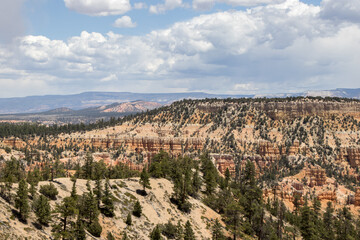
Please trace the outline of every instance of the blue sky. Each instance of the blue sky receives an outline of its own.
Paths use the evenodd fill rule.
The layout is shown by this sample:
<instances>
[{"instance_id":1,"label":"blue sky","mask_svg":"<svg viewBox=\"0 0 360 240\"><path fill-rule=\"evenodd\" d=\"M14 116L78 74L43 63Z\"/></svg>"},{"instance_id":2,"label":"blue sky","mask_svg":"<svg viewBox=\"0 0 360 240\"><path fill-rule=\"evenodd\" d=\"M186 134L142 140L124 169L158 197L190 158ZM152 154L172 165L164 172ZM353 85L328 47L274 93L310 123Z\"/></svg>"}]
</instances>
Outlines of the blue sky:
<instances>
[{"instance_id":1,"label":"blue sky","mask_svg":"<svg viewBox=\"0 0 360 240\"><path fill-rule=\"evenodd\" d=\"M67 8L63 0L29 0L25 2L23 11L26 18L28 27L26 33L33 35L44 35L52 39L60 39L65 40L70 37L78 35L85 30L89 32L98 32L104 34L110 31L121 34L132 35L139 35L148 33L153 30L166 28L179 21L185 21L199 15L234 9L239 10L244 10L248 7L229 5L222 3L217 3L211 9L203 10L196 10L191 7L191 1L182 1L189 6L174 9L161 14L156 14L150 13L148 8L138 9L127 12L126 15L131 17L137 24L137 28L117 28L113 26L114 21L120 16L95 17L78 13ZM316 5L320 4L321 0L303 0L304 3ZM160 0L146 1L148 6L164 3ZM130 4L141 3L141 1L134 1Z\"/></svg>"},{"instance_id":2,"label":"blue sky","mask_svg":"<svg viewBox=\"0 0 360 240\"><path fill-rule=\"evenodd\" d=\"M203 91L212 93L255 94L294 92L340 88L360 88L359 71L360 53L360 1L356 0L157 0L150 1L131 0L14 0L0 2L0 97L76 93L86 91L176 92Z\"/></svg>"}]
</instances>

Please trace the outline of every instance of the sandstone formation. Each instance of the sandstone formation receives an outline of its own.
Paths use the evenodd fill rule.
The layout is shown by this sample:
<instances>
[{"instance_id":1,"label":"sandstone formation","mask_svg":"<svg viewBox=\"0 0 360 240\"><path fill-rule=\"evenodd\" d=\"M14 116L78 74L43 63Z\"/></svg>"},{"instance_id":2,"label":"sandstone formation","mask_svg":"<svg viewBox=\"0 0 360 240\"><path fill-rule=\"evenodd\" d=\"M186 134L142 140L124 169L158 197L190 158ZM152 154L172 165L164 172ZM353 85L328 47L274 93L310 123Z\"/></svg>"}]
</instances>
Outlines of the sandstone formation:
<instances>
[{"instance_id":1,"label":"sandstone formation","mask_svg":"<svg viewBox=\"0 0 360 240\"><path fill-rule=\"evenodd\" d=\"M351 167L355 167L353 168L360 166L360 148L358 147L349 147L347 148L341 148L339 153L337 157L337 160L344 161L348 161Z\"/></svg>"},{"instance_id":2,"label":"sandstone formation","mask_svg":"<svg viewBox=\"0 0 360 240\"><path fill-rule=\"evenodd\" d=\"M356 190L355 196L355 200L354 205L356 206L360 206L360 190L359 186Z\"/></svg>"},{"instance_id":3,"label":"sandstone formation","mask_svg":"<svg viewBox=\"0 0 360 240\"><path fill-rule=\"evenodd\" d=\"M210 154L210 157L213 163L216 167L220 174L225 175L226 169L229 169L230 175L233 177L235 177L235 164L233 158L233 156L229 154Z\"/></svg>"},{"instance_id":4,"label":"sandstone formation","mask_svg":"<svg viewBox=\"0 0 360 240\"><path fill-rule=\"evenodd\" d=\"M311 167L306 170L306 176L309 180L309 182L308 182L310 187L317 186L323 186L326 182L326 174L325 170L317 166L313 167Z\"/></svg>"},{"instance_id":5,"label":"sandstone formation","mask_svg":"<svg viewBox=\"0 0 360 240\"><path fill-rule=\"evenodd\" d=\"M21 148L27 145L26 144L24 141L23 141L17 138L10 138L8 139L4 139L3 142L4 145L14 148Z\"/></svg>"}]
</instances>

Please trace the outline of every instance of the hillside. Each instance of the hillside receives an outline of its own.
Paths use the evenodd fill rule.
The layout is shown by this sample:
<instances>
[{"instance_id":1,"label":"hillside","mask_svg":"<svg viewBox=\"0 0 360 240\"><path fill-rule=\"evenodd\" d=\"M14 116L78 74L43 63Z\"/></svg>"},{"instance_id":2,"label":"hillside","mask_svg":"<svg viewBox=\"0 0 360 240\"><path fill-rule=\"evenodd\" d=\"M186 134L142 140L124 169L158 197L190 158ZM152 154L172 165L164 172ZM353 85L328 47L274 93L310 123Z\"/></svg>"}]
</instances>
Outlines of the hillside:
<instances>
[{"instance_id":1,"label":"hillside","mask_svg":"<svg viewBox=\"0 0 360 240\"><path fill-rule=\"evenodd\" d=\"M177 209L175 205L170 203L169 197L172 193L172 185L168 180L162 179L151 179L151 184L152 188L145 197L136 193L136 190L142 189L136 178L127 179L111 180L110 183L112 187L111 191L115 199L115 218L108 218L100 214L99 221L103 229L101 240L105 238L110 231L116 239L121 239L124 230L131 239L147 239L156 224L164 224L171 220L175 225L180 221L183 225L188 219L192 224L197 239L207 239L211 237L211 233L208 227L215 219L220 219L220 215L213 211L198 200L194 199L189 200L193 206L193 211L189 214L183 213ZM43 227L43 229L37 229L35 214L31 214L27 224L19 222L12 214L13 207L0 198L0 239L49 239L51 236L51 227ZM51 206L54 210L56 204L60 204L63 198L71 195L72 183L69 178L58 178L53 183L59 192L58 196L56 201L51 201ZM143 209L143 215L139 218L133 216L133 222L132 226L127 226L125 222L127 214L130 213L137 198L140 202ZM77 190L77 194L81 195L86 191L86 180L79 179L76 184ZM49 184L49 181L39 182L39 188L43 185ZM87 239L91 239L89 233ZM94 187L94 182L91 186Z\"/></svg>"},{"instance_id":2,"label":"hillside","mask_svg":"<svg viewBox=\"0 0 360 240\"><path fill-rule=\"evenodd\" d=\"M359 217L360 203L360 189L358 185L360 177L360 101L352 99L308 97L295 97L291 98L253 99L219 99L183 100L110 123L99 125L87 131L67 131L66 133L54 134L43 129L42 135L22 135L18 138L4 138L1 143L4 149L1 153L5 163L11 160L11 156L24 161L25 166L30 169L38 168L44 171L52 166L60 166L73 174L81 165L84 172L89 154L94 160L94 164L103 164L109 167L108 177L114 178L131 176L145 170L153 177L152 182L159 181L164 185L171 184L162 178L171 178L175 186L191 186L197 173L200 170L201 189L196 188L200 197L197 201L192 196L193 192L185 187L173 193L186 192L171 203L163 202L165 208L178 205L178 209L187 209L186 193L190 197L188 201L198 206L202 202L212 209L226 224L230 233L240 239L249 235L253 237L276 235L279 240L283 234L289 238L307 234L303 228L301 219L306 211L311 211L312 216L319 215L320 217L305 220L320 227L311 234L319 236L324 233L325 224L322 215L329 210L330 202L336 224L331 223L337 236L341 236L341 229L346 225L354 227L351 233L355 237L356 222ZM238 211L234 216L243 216L245 221L238 225L233 226L232 211ZM173 213L174 219L191 217L196 208L188 215L179 212ZM137 189L139 184L131 181L121 180L126 182L131 192ZM341 214L351 214L352 223L345 223ZM118 166L123 174L111 176L111 170ZM206 231L196 223L201 234L208 236ZM279 227L274 219L281 219L283 225ZM208 171L218 176L209 179ZM153 192L157 198L165 193ZM22 125L16 125L18 132ZM65 175L59 171L59 178ZM275 232L278 227L283 230ZM255 202L254 206L248 202Z\"/></svg>"}]
</instances>

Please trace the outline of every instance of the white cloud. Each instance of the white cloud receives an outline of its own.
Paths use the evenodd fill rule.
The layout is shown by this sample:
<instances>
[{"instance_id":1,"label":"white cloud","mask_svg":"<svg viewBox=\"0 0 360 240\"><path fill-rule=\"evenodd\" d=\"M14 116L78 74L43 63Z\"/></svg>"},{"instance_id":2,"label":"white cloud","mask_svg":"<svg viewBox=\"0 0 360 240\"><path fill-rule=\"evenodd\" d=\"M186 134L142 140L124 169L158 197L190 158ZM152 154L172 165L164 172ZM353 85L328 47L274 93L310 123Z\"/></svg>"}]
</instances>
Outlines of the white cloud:
<instances>
[{"instance_id":1,"label":"white cloud","mask_svg":"<svg viewBox=\"0 0 360 240\"><path fill-rule=\"evenodd\" d=\"M208 10L212 8L215 4L216 2L220 3L224 3L233 6L248 6L246 7L268 4L275 4L284 2L286 0L193 0L192 5L194 9L199 10Z\"/></svg>"},{"instance_id":2,"label":"white cloud","mask_svg":"<svg viewBox=\"0 0 360 240\"><path fill-rule=\"evenodd\" d=\"M137 24L131 21L133 20L128 16L123 16L123 17L116 19L116 20L113 25L114 27L121 28L132 28L136 27Z\"/></svg>"},{"instance_id":3,"label":"white cloud","mask_svg":"<svg viewBox=\"0 0 360 240\"><path fill-rule=\"evenodd\" d=\"M197 91L243 93L299 91L310 89L329 89L339 87L360 87L359 77L360 54L360 27L358 23L339 18L335 21L329 21L323 14L325 7L309 5L296 0L288 0L281 4L271 4L248 9L244 11L219 12L211 14L205 14L183 22L179 22L166 29L153 31L149 34L137 36L125 36L110 32L106 34L84 32L65 41L53 40L43 36L30 36L19 38L15 49L9 49L0 45L0 83L8 79L12 79L12 84L1 84L0 95L8 94L16 84L18 92L39 93L39 85L48 93L67 92L69 88L77 92L88 90L102 90L152 92L184 90ZM36 85L32 86L27 83L36 79Z\"/></svg>"},{"instance_id":4,"label":"white cloud","mask_svg":"<svg viewBox=\"0 0 360 240\"><path fill-rule=\"evenodd\" d=\"M142 9L147 8L147 4L143 2L136 2L138 3L134 3L134 8L137 9Z\"/></svg>"},{"instance_id":5,"label":"white cloud","mask_svg":"<svg viewBox=\"0 0 360 240\"><path fill-rule=\"evenodd\" d=\"M70 9L79 13L88 15L93 16L100 16L119 15L123 14L131 10L131 6L129 0L64 0L66 7Z\"/></svg>"},{"instance_id":6,"label":"white cloud","mask_svg":"<svg viewBox=\"0 0 360 240\"><path fill-rule=\"evenodd\" d=\"M100 78L100 82L103 82L114 81L118 80L117 76L115 74L111 74L107 76L101 79Z\"/></svg>"},{"instance_id":7,"label":"white cloud","mask_svg":"<svg viewBox=\"0 0 360 240\"><path fill-rule=\"evenodd\" d=\"M182 1L183 0L164 0L164 2L163 4L151 5L149 9L150 12L154 14L158 14L163 13L169 10L172 10L176 8L183 7L185 6Z\"/></svg>"}]
</instances>

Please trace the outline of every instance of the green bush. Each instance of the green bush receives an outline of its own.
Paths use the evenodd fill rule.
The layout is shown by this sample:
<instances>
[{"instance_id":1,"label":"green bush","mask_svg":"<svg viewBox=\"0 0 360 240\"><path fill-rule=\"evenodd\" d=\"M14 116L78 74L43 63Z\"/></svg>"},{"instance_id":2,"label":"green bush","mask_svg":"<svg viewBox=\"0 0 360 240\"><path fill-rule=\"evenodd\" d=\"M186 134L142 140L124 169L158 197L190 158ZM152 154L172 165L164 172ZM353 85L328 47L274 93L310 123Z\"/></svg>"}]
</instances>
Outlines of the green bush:
<instances>
[{"instance_id":1,"label":"green bush","mask_svg":"<svg viewBox=\"0 0 360 240\"><path fill-rule=\"evenodd\" d=\"M55 200L57 199L58 191L55 186L51 183L50 184L41 186L39 192L45 196L51 199L51 200Z\"/></svg>"},{"instance_id":2,"label":"green bush","mask_svg":"<svg viewBox=\"0 0 360 240\"><path fill-rule=\"evenodd\" d=\"M102 230L102 228L98 221L94 221L93 223L89 225L87 229L89 232L91 234L96 237L100 237Z\"/></svg>"}]
</instances>

